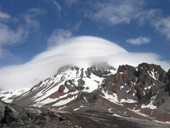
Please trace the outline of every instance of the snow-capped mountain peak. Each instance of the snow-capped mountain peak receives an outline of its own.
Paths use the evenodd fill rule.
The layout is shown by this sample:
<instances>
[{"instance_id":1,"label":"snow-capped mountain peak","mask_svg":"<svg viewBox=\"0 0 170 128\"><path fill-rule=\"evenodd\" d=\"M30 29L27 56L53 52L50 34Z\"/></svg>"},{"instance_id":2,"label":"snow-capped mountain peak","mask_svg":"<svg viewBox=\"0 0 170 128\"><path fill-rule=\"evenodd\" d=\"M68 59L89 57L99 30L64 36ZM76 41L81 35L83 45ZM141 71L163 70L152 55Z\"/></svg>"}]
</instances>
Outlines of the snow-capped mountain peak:
<instances>
[{"instance_id":1,"label":"snow-capped mountain peak","mask_svg":"<svg viewBox=\"0 0 170 128\"><path fill-rule=\"evenodd\" d=\"M53 106L61 106L69 102L67 100L71 101L75 99L79 94L81 92L86 92L90 93L100 88L101 88L102 83L106 76L109 75L113 74L116 72L115 68L106 64L100 64L89 67L80 67L67 65L62 67L58 70L57 74L52 77L40 82L29 90L21 95L20 98L16 98L14 102L20 102L21 105L23 100L24 104L25 104L25 98L28 99L26 104L40 107L45 105L50 104ZM66 99L65 101L63 100Z\"/></svg>"},{"instance_id":2,"label":"snow-capped mountain peak","mask_svg":"<svg viewBox=\"0 0 170 128\"><path fill-rule=\"evenodd\" d=\"M137 114L146 113L150 115L157 113L157 111L162 109L161 107L168 109L170 107L167 103L169 95L169 86L168 82L170 81L169 72L167 73L158 65L144 63L140 64L136 67L128 65L123 65L116 69L113 67L105 63L102 63L89 66L75 66L67 65L60 68L53 77L41 81L30 89L20 95L12 95L16 93L11 93L11 97L8 94L1 99L5 101L10 101L17 104L26 106L43 107L54 108L58 110L75 111L79 111L87 109L95 109L104 110L109 112L114 111L111 109L114 105L118 110L120 106L125 112L129 111L137 113ZM164 101L166 104L165 106Z\"/></svg>"}]
</instances>

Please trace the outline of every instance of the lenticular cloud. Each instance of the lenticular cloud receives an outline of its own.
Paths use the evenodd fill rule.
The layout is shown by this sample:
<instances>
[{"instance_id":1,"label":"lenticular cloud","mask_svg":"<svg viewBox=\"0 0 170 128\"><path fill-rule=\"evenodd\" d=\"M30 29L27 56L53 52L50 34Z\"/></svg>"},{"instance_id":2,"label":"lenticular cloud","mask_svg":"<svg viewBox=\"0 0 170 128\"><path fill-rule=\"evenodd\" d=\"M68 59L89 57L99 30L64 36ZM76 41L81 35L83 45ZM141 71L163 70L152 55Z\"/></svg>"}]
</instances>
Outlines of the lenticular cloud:
<instances>
[{"instance_id":1,"label":"lenticular cloud","mask_svg":"<svg viewBox=\"0 0 170 128\"><path fill-rule=\"evenodd\" d=\"M71 65L84 66L89 66L94 63L106 62L116 68L120 65L125 64L136 66L140 63L145 62L149 63L153 63L161 65L166 71L170 65L168 62L163 61L159 60L161 59L158 55L151 53L131 53L122 48L114 43L101 38L89 36L81 36L79 37L71 37L64 40L57 45L50 48L34 57L33 59L26 63L21 65L16 65L5 67L0 69L0 87L4 89L17 88L25 87L30 87L42 80L52 76L57 72L58 68L64 65L71 64Z\"/></svg>"}]
</instances>

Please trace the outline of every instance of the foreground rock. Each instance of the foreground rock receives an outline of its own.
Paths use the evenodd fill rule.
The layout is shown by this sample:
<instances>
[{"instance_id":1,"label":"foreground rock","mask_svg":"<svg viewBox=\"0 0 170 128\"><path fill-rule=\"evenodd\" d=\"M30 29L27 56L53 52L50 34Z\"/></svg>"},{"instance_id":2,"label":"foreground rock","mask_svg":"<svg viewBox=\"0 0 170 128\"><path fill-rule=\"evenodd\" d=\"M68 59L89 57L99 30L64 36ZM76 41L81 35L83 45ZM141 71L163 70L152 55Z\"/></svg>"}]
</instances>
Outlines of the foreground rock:
<instances>
[{"instance_id":1,"label":"foreground rock","mask_svg":"<svg viewBox=\"0 0 170 128\"><path fill-rule=\"evenodd\" d=\"M63 117L58 114L48 110L48 109L27 108L25 108L18 106L14 104L7 104L3 102L0 101L0 128L74 128L75 126L71 121L67 120L66 119L63 115Z\"/></svg>"},{"instance_id":2,"label":"foreground rock","mask_svg":"<svg viewBox=\"0 0 170 128\"><path fill-rule=\"evenodd\" d=\"M117 116L119 115L114 115L107 113L101 113L93 111L83 112L85 113L80 113L58 112L51 109L39 108L25 108L12 104L8 104L1 102L0 103L0 128L88 128L118 128L125 128L123 127L130 128L169 128L170 126L170 125L161 123L157 123L152 121L137 119L125 117Z\"/></svg>"},{"instance_id":3,"label":"foreground rock","mask_svg":"<svg viewBox=\"0 0 170 128\"><path fill-rule=\"evenodd\" d=\"M0 102L0 127L4 128L8 127L17 126L22 126L31 122L30 121L29 115L25 109L21 107L14 104L9 104L11 105L5 104L7 103Z\"/></svg>"}]
</instances>

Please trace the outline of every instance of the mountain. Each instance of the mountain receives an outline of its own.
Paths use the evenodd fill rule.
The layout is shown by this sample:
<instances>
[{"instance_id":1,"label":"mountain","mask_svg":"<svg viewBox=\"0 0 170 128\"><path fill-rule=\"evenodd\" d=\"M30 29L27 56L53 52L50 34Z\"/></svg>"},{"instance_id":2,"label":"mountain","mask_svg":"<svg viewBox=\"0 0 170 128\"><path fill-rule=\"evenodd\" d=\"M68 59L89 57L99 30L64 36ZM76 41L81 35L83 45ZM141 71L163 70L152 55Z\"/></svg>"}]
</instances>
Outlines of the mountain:
<instances>
[{"instance_id":1,"label":"mountain","mask_svg":"<svg viewBox=\"0 0 170 128\"><path fill-rule=\"evenodd\" d=\"M55 106L63 105L67 102L69 102L75 99L82 92L92 93L94 91L100 89L103 81L107 75L116 73L115 72L115 68L110 66L106 64L99 64L101 65L97 65L89 67L85 67L67 66L62 67L59 69L57 74L53 77L40 82L28 91L16 98L14 102L19 104L22 105L28 105L41 107L45 105L48 106L54 106L52 105L53 104L49 105L47 104L52 103L62 102L57 104Z\"/></svg>"},{"instance_id":2,"label":"mountain","mask_svg":"<svg viewBox=\"0 0 170 128\"><path fill-rule=\"evenodd\" d=\"M122 65L117 68L111 66L106 63L101 63L99 64L94 64L91 66L75 66L67 65L60 68L57 72L52 78L48 78L40 82L27 91L26 91L20 95L13 96L8 98L4 97L3 99L10 100L15 104L28 107L32 107L47 108L52 110L72 112L99 112L110 113L124 117L131 117L141 119L145 119L158 121L169 122L170 120L170 79L170 70L167 72L165 71L158 65L142 63L135 67L128 65Z\"/></svg>"}]
</instances>

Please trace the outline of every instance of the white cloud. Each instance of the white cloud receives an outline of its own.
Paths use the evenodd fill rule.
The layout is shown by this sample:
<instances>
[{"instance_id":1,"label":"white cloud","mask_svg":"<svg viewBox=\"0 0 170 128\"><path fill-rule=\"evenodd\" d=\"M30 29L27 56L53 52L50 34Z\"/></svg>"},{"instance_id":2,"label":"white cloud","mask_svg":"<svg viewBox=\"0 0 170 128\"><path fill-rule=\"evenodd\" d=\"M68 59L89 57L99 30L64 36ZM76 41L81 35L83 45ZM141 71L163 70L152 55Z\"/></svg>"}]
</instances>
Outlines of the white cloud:
<instances>
[{"instance_id":1,"label":"white cloud","mask_svg":"<svg viewBox=\"0 0 170 128\"><path fill-rule=\"evenodd\" d=\"M72 6L74 4L78 3L79 0L64 0L64 1L68 6Z\"/></svg>"},{"instance_id":2,"label":"white cloud","mask_svg":"<svg viewBox=\"0 0 170 128\"><path fill-rule=\"evenodd\" d=\"M3 57L5 53L4 49L0 46L0 59L3 58Z\"/></svg>"},{"instance_id":3,"label":"white cloud","mask_svg":"<svg viewBox=\"0 0 170 128\"><path fill-rule=\"evenodd\" d=\"M26 24L30 27L36 30L37 28L38 30L40 26L38 20L34 19L31 15L26 14L24 17Z\"/></svg>"},{"instance_id":4,"label":"white cloud","mask_svg":"<svg viewBox=\"0 0 170 128\"><path fill-rule=\"evenodd\" d=\"M6 45L9 45L17 43L23 40L27 37L27 33L23 28L19 27L16 29L15 30L10 28L10 27L2 22L5 20L11 21L10 20L12 19L10 15L1 11L0 12L0 59L4 57L4 54L5 56L7 52L6 51L3 47Z\"/></svg>"},{"instance_id":5,"label":"white cloud","mask_svg":"<svg viewBox=\"0 0 170 128\"><path fill-rule=\"evenodd\" d=\"M76 23L74 27L73 25L73 30L76 31L79 29L82 23L82 21L80 21Z\"/></svg>"},{"instance_id":6,"label":"white cloud","mask_svg":"<svg viewBox=\"0 0 170 128\"><path fill-rule=\"evenodd\" d=\"M94 5L91 6L93 6L93 10L96 10L87 14L90 18L99 22L107 23L107 24L115 26L114 25L125 23L125 24L130 23L130 22L135 16L138 12L139 10L140 4L136 2L133 1L135 0L130 0L126 1L122 0L124 1L115 2L117 1L112 2L112 1L102 3L98 3Z\"/></svg>"},{"instance_id":7,"label":"white cloud","mask_svg":"<svg viewBox=\"0 0 170 128\"><path fill-rule=\"evenodd\" d=\"M154 24L152 23L158 20L162 17L161 14L162 16L161 12L163 12L159 9L151 9L149 10L142 10L138 12L135 16L135 18L139 23L139 24L143 25L144 23L148 22L152 24Z\"/></svg>"},{"instance_id":8,"label":"white cloud","mask_svg":"<svg viewBox=\"0 0 170 128\"><path fill-rule=\"evenodd\" d=\"M39 16L46 13L45 11L38 8L32 8L28 9L26 13L22 14L24 15L24 19L27 26L27 27L35 30L39 29L40 25L39 21L37 20L38 16Z\"/></svg>"},{"instance_id":9,"label":"white cloud","mask_svg":"<svg viewBox=\"0 0 170 128\"><path fill-rule=\"evenodd\" d=\"M3 19L1 20L6 19L10 19L10 16L9 15L5 13L0 11L0 20Z\"/></svg>"},{"instance_id":10,"label":"white cloud","mask_svg":"<svg viewBox=\"0 0 170 128\"><path fill-rule=\"evenodd\" d=\"M127 39L126 42L131 44L134 45L138 45L147 44L151 42L151 39L147 37L141 37L143 36L136 38Z\"/></svg>"},{"instance_id":11,"label":"white cloud","mask_svg":"<svg viewBox=\"0 0 170 128\"><path fill-rule=\"evenodd\" d=\"M120 24L126 24L131 23L132 20L136 21L140 25L142 25L147 22L151 24L151 26L161 34L165 36L166 36L167 39L170 40L170 16L165 17L162 13L163 11L160 9L151 9L145 10L143 5L145 4L138 2L133 1L135 0L130 0L124 1L126 0L118 1L111 1L109 0L109 1L101 3L95 3L95 6L93 3L91 11L86 12L86 16L91 18L91 19L97 21L95 22L100 22L113 26Z\"/></svg>"},{"instance_id":12,"label":"white cloud","mask_svg":"<svg viewBox=\"0 0 170 128\"><path fill-rule=\"evenodd\" d=\"M46 12L46 11L39 8L30 8L29 10L28 8L28 13L29 13L33 16L35 17L39 15L47 13Z\"/></svg>"},{"instance_id":13,"label":"white cloud","mask_svg":"<svg viewBox=\"0 0 170 128\"><path fill-rule=\"evenodd\" d=\"M170 39L170 16L163 18L158 19L160 20L152 21L152 23L156 30L158 30L163 36L164 34L169 41Z\"/></svg>"},{"instance_id":14,"label":"white cloud","mask_svg":"<svg viewBox=\"0 0 170 128\"><path fill-rule=\"evenodd\" d=\"M0 58L2 58L5 54L6 50L4 49L3 48L4 45L10 45L15 44L21 42L25 40L28 34L28 31L27 31L22 28L18 27L17 30L14 30L10 28L6 25L0 23Z\"/></svg>"},{"instance_id":15,"label":"white cloud","mask_svg":"<svg viewBox=\"0 0 170 128\"><path fill-rule=\"evenodd\" d=\"M72 37L64 39L63 37L62 41L62 45L56 45L39 54L36 56L30 61L24 64L20 65L16 65L5 67L0 69L0 75L1 87L8 89L12 88L14 89L23 87L24 85L30 87L42 80L52 76L57 73L57 69L61 66L68 64L80 65L85 66L90 65L91 63L104 61L109 63L117 68L119 65L124 64L129 64L135 66L142 62L145 62L159 64L167 71L170 66L169 62L163 61L162 61L160 57L158 55L151 53L131 53L122 48L114 43L101 38L89 36L82 36L78 37ZM56 42L58 42L58 38L57 38L53 38L53 42L56 39ZM54 32L54 36L56 32Z\"/></svg>"},{"instance_id":16,"label":"white cloud","mask_svg":"<svg viewBox=\"0 0 170 128\"><path fill-rule=\"evenodd\" d=\"M53 5L56 7L59 12L62 10L61 6L56 0L52 0Z\"/></svg>"},{"instance_id":17,"label":"white cloud","mask_svg":"<svg viewBox=\"0 0 170 128\"><path fill-rule=\"evenodd\" d=\"M72 33L70 31L61 29L58 29L56 30L52 33L48 39L47 43L49 47L51 47L62 44L64 41L65 40L71 37L72 35Z\"/></svg>"},{"instance_id":18,"label":"white cloud","mask_svg":"<svg viewBox=\"0 0 170 128\"><path fill-rule=\"evenodd\" d=\"M6 25L0 23L0 45L2 46L4 44L14 44L19 42L23 40L27 37L27 31L23 30L25 29L19 28L16 30L14 30L10 28Z\"/></svg>"},{"instance_id":19,"label":"white cloud","mask_svg":"<svg viewBox=\"0 0 170 128\"><path fill-rule=\"evenodd\" d=\"M170 16L165 17L165 16L162 15L162 10L158 9L152 9L150 10L144 11L139 13L136 17L139 21L142 25L143 24L147 21L151 24L151 26L155 28L155 30L156 30L161 34L165 36L169 41L170 39Z\"/></svg>"},{"instance_id":20,"label":"white cloud","mask_svg":"<svg viewBox=\"0 0 170 128\"><path fill-rule=\"evenodd\" d=\"M4 46L9 45L13 45L15 44L24 42L30 32L30 31L39 29L40 26L38 20L36 18L40 15L45 13L45 11L38 8L30 8L32 9L28 9L26 13L21 13L22 19L19 17L14 18L12 17L8 14L0 11L0 59L2 59L6 54L7 53L9 54L10 52L11 51L7 52L7 49L4 48ZM15 28L12 28L9 24L5 24L7 23L2 21L7 20L8 20L8 23L13 23L15 18L16 20L17 18L17 22L15 22ZM24 29L23 27L20 27L24 25ZM24 23L23 21L24 18Z\"/></svg>"}]
</instances>

